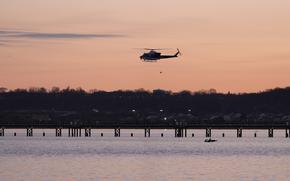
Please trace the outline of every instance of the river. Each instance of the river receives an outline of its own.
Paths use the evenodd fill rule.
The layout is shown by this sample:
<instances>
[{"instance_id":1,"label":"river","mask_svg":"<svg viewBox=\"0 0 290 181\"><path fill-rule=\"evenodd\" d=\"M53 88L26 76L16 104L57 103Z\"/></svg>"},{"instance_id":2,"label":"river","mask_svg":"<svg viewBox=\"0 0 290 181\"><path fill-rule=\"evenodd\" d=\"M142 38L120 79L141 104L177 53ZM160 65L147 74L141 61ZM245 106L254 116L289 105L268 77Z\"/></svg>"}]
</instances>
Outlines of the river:
<instances>
[{"instance_id":1,"label":"river","mask_svg":"<svg viewBox=\"0 0 290 181\"><path fill-rule=\"evenodd\" d=\"M92 137L68 137L65 131L62 137L55 137L55 130L34 130L34 137L26 137L25 130L7 130L4 137L0 137L0 180L104 180L226 180L290 180L290 138L285 138L285 130L274 130L274 138L267 138L267 130L243 130L243 138L236 138L236 130L231 131L225 130L213 130L212 135L218 142L204 143L205 130L188 130L188 138L174 138L173 130L151 130L151 138L144 138L144 130L121 130L121 137L117 138L113 137L113 130L93 130ZM46 136L42 137L42 132L46 132ZM13 136L13 132L17 132L17 136ZM164 137L160 137L161 133L164 133ZM99 136L102 131L104 136ZM221 137L224 132L226 137ZM253 137L255 132L258 137ZM131 138L131 133L135 134ZM191 136L194 131L194 137Z\"/></svg>"}]
</instances>

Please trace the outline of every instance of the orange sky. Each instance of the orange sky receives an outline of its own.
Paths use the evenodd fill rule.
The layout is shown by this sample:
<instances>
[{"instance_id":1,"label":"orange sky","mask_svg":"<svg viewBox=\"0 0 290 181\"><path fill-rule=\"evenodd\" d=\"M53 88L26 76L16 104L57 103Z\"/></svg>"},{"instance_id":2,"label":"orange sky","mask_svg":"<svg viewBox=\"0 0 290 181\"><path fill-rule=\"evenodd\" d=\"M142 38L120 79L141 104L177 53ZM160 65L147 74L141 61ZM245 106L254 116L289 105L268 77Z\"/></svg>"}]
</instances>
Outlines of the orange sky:
<instances>
[{"instance_id":1,"label":"orange sky","mask_svg":"<svg viewBox=\"0 0 290 181\"><path fill-rule=\"evenodd\" d=\"M213 88L220 92L253 92L275 87L281 87L290 86L290 1L286 0L180 0L148 0L144 1L134 0L83 0L0 0L0 87L15 88L28 88L32 86L43 86L49 88L53 86L66 87L82 87L88 90L94 88L103 90L132 89L144 88L149 89L167 89L175 91L186 90L194 91ZM169 48L179 48L183 55L177 59L163 60L157 63L144 63L139 60L141 52L135 47ZM175 50L168 50L163 53L175 53Z\"/></svg>"}]
</instances>

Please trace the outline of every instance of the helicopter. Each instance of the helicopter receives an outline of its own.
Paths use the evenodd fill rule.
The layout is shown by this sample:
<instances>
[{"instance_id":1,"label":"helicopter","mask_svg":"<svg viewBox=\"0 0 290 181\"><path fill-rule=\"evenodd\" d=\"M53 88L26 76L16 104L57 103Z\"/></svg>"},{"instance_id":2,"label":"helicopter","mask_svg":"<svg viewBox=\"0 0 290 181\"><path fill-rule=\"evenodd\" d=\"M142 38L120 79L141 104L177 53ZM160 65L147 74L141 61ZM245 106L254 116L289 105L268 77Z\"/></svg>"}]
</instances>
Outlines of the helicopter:
<instances>
[{"instance_id":1,"label":"helicopter","mask_svg":"<svg viewBox=\"0 0 290 181\"><path fill-rule=\"evenodd\" d=\"M142 53L144 54L140 56L140 59L144 61L145 62L156 62L161 59L175 58L179 55L181 54L178 48L177 47L177 52L175 54L171 55L163 55L159 52L156 50L165 50L163 49L156 49L148 48L144 48L144 50L148 50L150 51L146 53Z\"/></svg>"}]
</instances>

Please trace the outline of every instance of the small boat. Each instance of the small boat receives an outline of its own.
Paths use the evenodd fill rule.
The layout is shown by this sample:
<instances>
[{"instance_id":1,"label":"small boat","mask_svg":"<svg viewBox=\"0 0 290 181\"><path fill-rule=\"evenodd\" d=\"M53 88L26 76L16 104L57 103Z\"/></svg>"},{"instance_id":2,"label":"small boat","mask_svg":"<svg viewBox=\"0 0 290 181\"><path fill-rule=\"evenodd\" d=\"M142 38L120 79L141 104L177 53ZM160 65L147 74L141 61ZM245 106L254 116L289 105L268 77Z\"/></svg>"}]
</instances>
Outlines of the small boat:
<instances>
[{"instance_id":1,"label":"small boat","mask_svg":"<svg viewBox=\"0 0 290 181\"><path fill-rule=\"evenodd\" d=\"M216 142L218 140L215 139L207 138L203 141L206 142Z\"/></svg>"}]
</instances>

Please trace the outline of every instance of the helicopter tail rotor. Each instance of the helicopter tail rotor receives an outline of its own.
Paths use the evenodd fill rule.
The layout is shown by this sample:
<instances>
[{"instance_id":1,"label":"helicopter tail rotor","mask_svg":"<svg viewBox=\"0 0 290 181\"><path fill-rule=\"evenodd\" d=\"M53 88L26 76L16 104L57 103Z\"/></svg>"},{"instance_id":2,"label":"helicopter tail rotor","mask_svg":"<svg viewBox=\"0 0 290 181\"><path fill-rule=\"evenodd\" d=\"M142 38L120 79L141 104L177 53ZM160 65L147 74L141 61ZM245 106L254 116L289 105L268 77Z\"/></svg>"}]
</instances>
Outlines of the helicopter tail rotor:
<instances>
[{"instance_id":1,"label":"helicopter tail rotor","mask_svg":"<svg viewBox=\"0 0 290 181\"><path fill-rule=\"evenodd\" d=\"M177 53L175 54L176 58L178 55L181 55L181 53L179 49L177 47Z\"/></svg>"}]
</instances>

